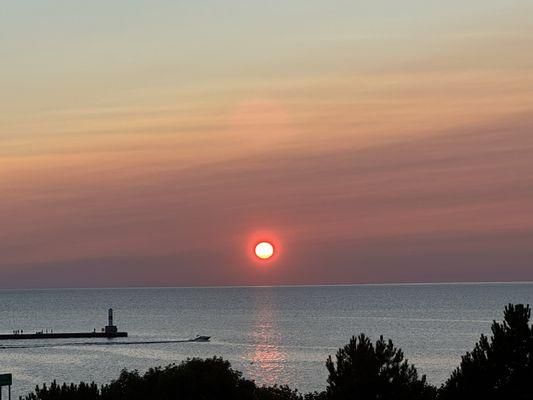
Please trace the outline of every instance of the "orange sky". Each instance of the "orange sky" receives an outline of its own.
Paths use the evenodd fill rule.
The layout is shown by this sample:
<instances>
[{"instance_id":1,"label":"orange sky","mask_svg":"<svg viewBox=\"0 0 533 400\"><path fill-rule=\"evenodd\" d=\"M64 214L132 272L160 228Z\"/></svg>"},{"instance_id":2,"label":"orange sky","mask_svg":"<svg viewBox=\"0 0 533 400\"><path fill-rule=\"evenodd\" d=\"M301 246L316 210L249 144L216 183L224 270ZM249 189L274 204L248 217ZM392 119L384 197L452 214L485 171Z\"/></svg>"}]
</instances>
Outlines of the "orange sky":
<instances>
[{"instance_id":1,"label":"orange sky","mask_svg":"<svg viewBox=\"0 0 533 400\"><path fill-rule=\"evenodd\" d=\"M147 8L141 1L103 11L104 3L73 2L59 9L53 4L11 5L9 22L0 15L0 46L4 59L0 116L0 287L237 285L520 280L533 280L533 92L532 5L528 1L406 2L400 10L393 1L378 1L371 5L340 1L269 5L232 0L221 4L176 5L157 1ZM249 257L256 237L263 240L266 233L283 251L266 266Z\"/></svg>"}]
</instances>

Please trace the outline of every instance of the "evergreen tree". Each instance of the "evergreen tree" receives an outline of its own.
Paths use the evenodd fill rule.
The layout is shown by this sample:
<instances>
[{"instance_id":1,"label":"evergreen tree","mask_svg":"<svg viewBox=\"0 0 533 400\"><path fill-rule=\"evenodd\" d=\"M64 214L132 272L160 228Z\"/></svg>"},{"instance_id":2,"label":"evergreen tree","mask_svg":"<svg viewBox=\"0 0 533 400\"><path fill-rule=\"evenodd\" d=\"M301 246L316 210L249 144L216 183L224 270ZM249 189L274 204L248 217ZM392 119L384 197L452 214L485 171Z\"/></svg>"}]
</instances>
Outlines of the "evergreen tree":
<instances>
[{"instance_id":1,"label":"evergreen tree","mask_svg":"<svg viewBox=\"0 0 533 400\"><path fill-rule=\"evenodd\" d=\"M533 399L533 393L531 385L533 381L533 328L529 324L531 310L529 306L509 304L505 309L503 323L492 322L492 336L490 340L483 334L472 351L463 356L460 365L440 390L439 399L445 400L450 399L458 400L465 399L511 399L515 400L526 399Z\"/></svg>"},{"instance_id":2,"label":"evergreen tree","mask_svg":"<svg viewBox=\"0 0 533 400\"><path fill-rule=\"evenodd\" d=\"M362 334L357 337L353 336L348 345L338 351L336 355L336 363L329 357L326 364L329 374L326 396L329 400L359 399L364 400L368 399L393 400L423 400L435 398L435 389L426 383L425 375L419 379L416 368L405 360L402 351L394 346L390 339L387 343L381 336L374 346L368 337Z\"/></svg>"}]
</instances>

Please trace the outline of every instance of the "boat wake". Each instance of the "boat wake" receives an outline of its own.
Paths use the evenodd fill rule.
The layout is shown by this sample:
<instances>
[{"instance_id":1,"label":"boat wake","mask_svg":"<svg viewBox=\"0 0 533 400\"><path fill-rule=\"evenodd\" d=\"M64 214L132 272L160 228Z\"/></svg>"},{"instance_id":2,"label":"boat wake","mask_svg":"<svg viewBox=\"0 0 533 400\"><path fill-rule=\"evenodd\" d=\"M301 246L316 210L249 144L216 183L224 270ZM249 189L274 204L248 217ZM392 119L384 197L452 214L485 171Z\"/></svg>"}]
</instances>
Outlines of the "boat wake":
<instances>
[{"instance_id":1,"label":"boat wake","mask_svg":"<svg viewBox=\"0 0 533 400\"><path fill-rule=\"evenodd\" d=\"M36 343L26 344L0 345L0 350L5 349L20 349L43 348L55 347L78 346L100 346L123 345L137 345L160 344L185 343L200 342L205 342L210 340L208 339L199 340L199 338L192 338L194 339L174 340L164 340L142 341L117 341L95 342L77 342L55 343L44 343L34 344Z\"/></svg>"}]
</instances>

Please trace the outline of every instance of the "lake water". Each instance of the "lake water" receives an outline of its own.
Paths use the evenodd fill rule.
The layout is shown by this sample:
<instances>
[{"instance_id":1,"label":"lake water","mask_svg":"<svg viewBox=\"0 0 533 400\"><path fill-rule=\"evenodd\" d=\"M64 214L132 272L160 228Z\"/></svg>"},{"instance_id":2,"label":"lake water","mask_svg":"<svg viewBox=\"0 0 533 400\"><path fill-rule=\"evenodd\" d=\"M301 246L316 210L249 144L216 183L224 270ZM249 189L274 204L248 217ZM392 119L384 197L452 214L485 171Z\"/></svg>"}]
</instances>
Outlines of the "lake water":
<instances>
[{"instance_id":1,"label":"lake water","mask_svg":"<svg viewBox=\"0 0 533 400\"><path fill-rule=\"evenodd\" d=\"M103 339L0 341L0 373L11 372L14 378L13 398L30 391L36 385L56 379L61 382L95 381L101 384L117 377L122 368L145 370L149 367L178 362L189 357L221 356L231 361L234 367L261 384L288 384L303 391L322 390L326 384L325 360L354 335L363 331L375 339L381 334L390 338L431 382L437 384L443 382L458 364L463 353L471 349L481 333L490 333L490 325L493 319L501 320L504 307L508 302L533 304L533 284L508 284L371 285L287 287L163 288L30 290L0 290L0 333L10 333L14 329L23 329L25 333L52 328L54 332L98 330L107 323L107 309L113 306L117 327L130 333L128 338L115 340L134 342L187 339L198 334L213 336L210 343L123 344L108 346L86 346L79 342L109 342ZM61 344L55 347L37 347L44 344Z\"/></svg>"}]
</instances>

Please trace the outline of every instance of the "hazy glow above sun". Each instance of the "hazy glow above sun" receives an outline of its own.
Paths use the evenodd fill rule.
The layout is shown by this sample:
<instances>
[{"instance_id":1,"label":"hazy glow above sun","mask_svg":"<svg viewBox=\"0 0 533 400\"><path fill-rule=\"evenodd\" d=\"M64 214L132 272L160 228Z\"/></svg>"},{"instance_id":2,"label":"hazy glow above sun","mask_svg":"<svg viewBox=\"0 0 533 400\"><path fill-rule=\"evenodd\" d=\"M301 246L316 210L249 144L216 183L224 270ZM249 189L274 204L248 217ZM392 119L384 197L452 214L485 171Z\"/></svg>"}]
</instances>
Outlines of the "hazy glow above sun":
<instances>
[{"instance_id":1,"label":"hazy glow above sun","mask_svg":"<svg viewBox=\"0 0 533 400\"><path fill-rule=\"evenodd\" d=\"M255 255L259 258L263 260L266 260L272 257L274 253L274 248L272 244L268 242L263 241L263 242L258 243L255 248Z\"/></svg>"}]
</instances>

